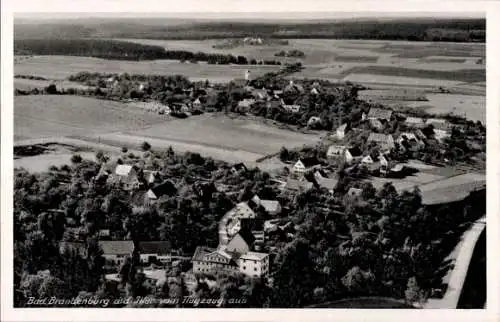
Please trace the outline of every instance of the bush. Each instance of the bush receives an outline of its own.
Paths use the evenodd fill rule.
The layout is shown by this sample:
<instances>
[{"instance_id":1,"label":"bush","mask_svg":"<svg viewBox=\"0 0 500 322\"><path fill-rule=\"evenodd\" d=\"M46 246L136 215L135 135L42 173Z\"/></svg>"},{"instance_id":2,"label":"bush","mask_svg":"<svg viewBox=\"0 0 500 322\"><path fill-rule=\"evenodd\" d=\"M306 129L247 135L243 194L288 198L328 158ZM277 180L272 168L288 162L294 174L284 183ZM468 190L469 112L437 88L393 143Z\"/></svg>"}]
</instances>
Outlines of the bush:
<instances>
[{"instance_id":1,"label":"bush","mask_svg":"<svg viewBox=\"0 0 500 322\"><path fill-rule=\"evenodd\" d=\"M151 145L147 142L146 141L142 143L141 148L144 151L149 151L151 149Z\"/></svg>"},{"instance_id":2,"label":"bush","mask_svg":"<svg viewBox=\"0 0 500 322\"><path fill-rule=\"evenodd\" d=\"M81 163L83 159L82 158L79 154L74 154L71 158L71 162L75 164L80 163Z\"/></svg>"}]
</instances>

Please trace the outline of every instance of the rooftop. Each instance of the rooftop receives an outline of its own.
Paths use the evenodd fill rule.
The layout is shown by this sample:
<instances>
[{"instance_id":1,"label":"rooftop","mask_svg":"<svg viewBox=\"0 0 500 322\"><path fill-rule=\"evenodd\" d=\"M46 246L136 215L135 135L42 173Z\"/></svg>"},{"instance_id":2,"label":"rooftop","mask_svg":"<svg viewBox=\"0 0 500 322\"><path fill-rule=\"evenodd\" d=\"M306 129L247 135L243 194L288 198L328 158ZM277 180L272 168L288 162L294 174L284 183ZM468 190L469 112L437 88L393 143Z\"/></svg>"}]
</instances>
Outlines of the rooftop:
<instances>
[{"instance_id":1,"label":"rooftop","mask_svg":"<svg viewBox=\"0 0 500 322\"><path fill-rule=\"evenodd\" d=\"M391 117L393 112L394 111L385 109L377 108L372 108L369 110L368 117L368 118L372 118L383 119L389 120Z\"/></svg>"},{"instance_id":2,"label":"rooftop","mask_svg":"<svg viewBox=\"0 0 500 322\"><path fill-rule=\"evenodd\" d=\"M125 240L127 241L99 241L100 246L103 251L104 255L128 255L132 253L134 249L134 245L133 241L129 240Z\"/></svg>"},{"instance_id":3,"label":"rooftop","mask_svg":"<svg viewBox=\"0 0 500 322\"><path fill-rule=\"evenodd\" d=\"M240 259L250 260L254 260L259 261L269 256L269 254L265 253L251 252L247 252L247 253L240 256Z\"/></svg>"},{"instance_id":4,"label":"rooftop","mask_svg":"<svg viewBox=\"0 0 500 322\"><path fill-rule=\"evenodd\" d=\"M128 176L132 170L133 168L133 166L132 165L120 164L116 166L115 170L115 174L117 175L124 176Z\"/></svg>"}]
</instances>

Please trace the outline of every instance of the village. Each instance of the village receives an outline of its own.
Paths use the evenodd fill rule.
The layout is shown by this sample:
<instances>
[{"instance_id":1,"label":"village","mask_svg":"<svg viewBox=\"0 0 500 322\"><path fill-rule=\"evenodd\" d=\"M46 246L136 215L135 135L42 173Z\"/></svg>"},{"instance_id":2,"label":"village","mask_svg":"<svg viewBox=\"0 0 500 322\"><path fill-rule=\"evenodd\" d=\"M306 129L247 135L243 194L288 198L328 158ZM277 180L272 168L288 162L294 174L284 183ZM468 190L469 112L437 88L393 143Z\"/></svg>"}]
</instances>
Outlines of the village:
<instances>
[{"instance_id":1,"label":"village","mask_svg":"<svg viewBox=\"0 0 500 322\"><path fill-rule=\"evenodd\" d=\"M239 198L235 206L223 215L218 223L218 246L198 245L194 253L186 254L172 247L168 241L150 241L112 240L110 229L100 229L99 234L99 243L106 261L107 280L121 283L120 269L129 257L137 253L148 285L159 290L166 281L171 268L182 267L184 281L194 292L197 282L222 273L263 279L272 284L275 246L270 246L269 241L279 236L284 240L291 240L300 228L282 216L283 206L279 200L294 200L299 195L314 189L325 189L329 194L334 195L341 176L350 176L361 183L376 178L382 178L388 182L410 176L420 170L410 167L407 159L426 149L428 142L443 144L452 134L452 129L465 128L464 124L454 124L444 118L409 116L380 107L371 107L353 122L340 124L325 136L315 149L323 150L322 158L301 156L299 151L296 159L290 159L291 151L281 156L286 165L283 169L270 173L272 185L280 194L280 198L268 200L256 195ZM148 168L142 161L134 160L112 162L107 160L92 181L102 180L127 192L142 204L152 206L165 196L174 197L181 188L158 169ZM250 86L250 73L246 72L245 79L239 81L245 94L236 105L236 112L241 113L249 112L254 104L263 104L268 108L278 107L287 113L299 113L303 107L298 104L286 104L284 100L290 91L299 96L305 94L304 86L293 81L281 89L269 90L265 88L257 89ZM187 91L187 100L169 105L153 102L134 103L136 107L148 109L159 114L183 114L187 116L209 110L206 106L208 91L216 96L216 91L207 88ZM485 178L479 174L475 176L470 174L455 175L454 180L462 177L468 184L452 191L442 202L455 202L466 198L470 192L483 189L485 184ZM241 193L241 189L235 191L233 186L214 182L212 177L211 181L206 178L196 178L192 188L199 196L211 198L214 194L222 192L229 196ZM435 197L443 187L426 188L427 182L420 185L424 204L440 204L440 199ZM231 175L238 176L250 171L243 162L230 167ZM64 241L60 246L73 245L85 257L85 243L76 241ZM363 190L360 185L353 185L345 195L352 198L360 197ZM317 97L323 90L318 82L313 82L308 94ZM309 128L322 121L319 116L312 116L306 121ZM326 212L343 214L343 207L339 205ZM367 134L361 144L351 142L362 133ZM397 133L391 131L395 118L400 124ZM148 84L140 83L137 92L146 91ZM108 81L112 88L119 83L112 76ZM414 189L415 184L399 191ZM449 189L455 184L451 183L443 188Z\"/></svg>"}]
</instances>

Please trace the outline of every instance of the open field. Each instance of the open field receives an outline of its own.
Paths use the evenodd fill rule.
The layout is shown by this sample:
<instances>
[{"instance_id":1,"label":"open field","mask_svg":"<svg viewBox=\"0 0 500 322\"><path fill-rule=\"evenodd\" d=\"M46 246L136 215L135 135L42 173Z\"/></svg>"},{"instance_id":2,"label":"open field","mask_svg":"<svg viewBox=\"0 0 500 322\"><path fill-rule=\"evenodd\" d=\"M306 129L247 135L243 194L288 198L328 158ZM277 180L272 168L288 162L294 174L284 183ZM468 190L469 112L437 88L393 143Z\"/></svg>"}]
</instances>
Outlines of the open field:
<instances>
[{"instance_id":1,"label":"open field","mask_svg":"<svg viewBox=\"0 0 500 322\"><path fill-rule=\"evenodd\" d=\"M486 121L486 97L484 96L463 95L447 94L427 94L428 102L413 102L408 105L411 106L416 107L424 105L432 107L427 109L427 112L432 113L451 113L462 116L465 115L469 119L475 121L481 121L484 125Z\"/></svg>"},{"instance_id":2,"label":"open field","mask_svg":"<svg viewBox=\"0 0 500 322\"><path fill-rule=\"evenodd\" d=\"M31 90L37 88L37 89L44 88L52 84L55 84L59 90L62 89L74 88L79 89L88 89L88 86L84 85L80 83L64 80L55 82L50 80L34 80L30 79L14 78L14 88L21 90Z\"/></svg>"},{"instance_id":3,"label":"open field","mask_svg":"<svg viewBox=\"0 0 500 322\"><path fill-rule=\"evenodd\" d=\"M278 70L281 66L241 65L211 65L203 63L196 64L182 63L172 60L138 61L140 62L126 61L107 60L95 58L62 56L36 56L31 58L23 60L14 64L14 73L17 74L39 76L49 79L61 80L82 71L91 72L110 73L149 74L172 75L184 75L194 81L203 80L207 79L213 82L227 82L235 78L243 78L245 71L249 69L255 77L265 73Z\"/></svg>"},{"instance_id":4,"label":"open field","mask_svg":"<svg viewBox=\"0 0 500 322\"><path fill-rule=\"evenodd\" d=\"M384 84L388 85L392 84L407 85L417 87L440 87L438 86L448 87L455 86L461 83L460 81L434 79L400 76L396 76L378 75L368 74L351 74L343 78L342 80L351 82L356 83L360 83L368 85L373 84Z\"/></svg>"},{"instance_id":5,"label":"open field","mask_svg":"<svg viewBox=\"0 0 500 322\"><path fill-rule=\"evenodd\" d=\"M130 130L142 128L168 119L167 116L154 115L141 110L128 108L122 103L75 96L42 95L34 96L16 96L14 100L14 131L15 139L63 136L93 133L102 133L121 130Z\"/></svg>"},{"instance_id":6,"label":"open field","mask_svg":"<svg viewBox=\"0 0 500 322\"><path fill-rule=\"evenodd\" d=\"M67 137L119 147L124 146L137 149L143 141L147 141L154 147L166 149L170 146L181 152L191 151L222 160L238 162L245 161L250 163L263 156L277 152L282 146L293 147L315 144L319 139L319 135L299 133L273 127L259 122L241 118L232 119L219 115L202 115L185 119L172 119L171 117L154 114L138 109L127 108L127 104L75 96L55 96L39 95L35 96L19 96L15 98L14 127L15 140L61 137ZM57 156L62 162L66 162L64 157Z\"/></svg>"},{"instance_id":7,"label":"open field","mask_svg":"<svg viewBox=\"0 0 500 322\"><path fill-rule=\"evenodd\" d=\"M306 134L280 129L246 119L231 119L221 115L201 115L182 120L174 120L169 122L167 126L161 125L153 126L146 129L133 132L132 135L182 142L190 144L201 144L208 147L238 151L241 150L257 154L262 156L268 154L276 153L283 146L292 147L301 146L305 144L315 144L319 139L319 135Z\"/></svg>"},{"instance_id":8,"label":"open field","mask_svg":"<svg viewBox=\"0 0 500 322\"><path fill-rule=\"evenodd\" d=\"M47 171L51 166L55 166L59 167L71 164L71 157L74 155L71 153L56 153L52 154L44 154L35 156L19 158L14 160L14 168L23 168L33 173ZM78 153L82 158L91 160L95 160L95 153L89 152L85 152L83 153Z\"/></svg>"}]
</instances>

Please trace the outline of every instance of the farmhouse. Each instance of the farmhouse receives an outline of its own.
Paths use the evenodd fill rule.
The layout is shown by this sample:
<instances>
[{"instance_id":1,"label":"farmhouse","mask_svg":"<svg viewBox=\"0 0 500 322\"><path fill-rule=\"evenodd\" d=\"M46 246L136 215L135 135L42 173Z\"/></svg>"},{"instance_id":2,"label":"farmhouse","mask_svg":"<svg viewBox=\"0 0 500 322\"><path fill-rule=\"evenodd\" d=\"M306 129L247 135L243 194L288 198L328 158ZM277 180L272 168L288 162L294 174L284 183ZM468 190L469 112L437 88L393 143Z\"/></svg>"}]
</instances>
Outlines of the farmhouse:
<instances>
[{"instance_id":1,"label":"farmhouse","mask_svg":"<svg viewBox=\"0 0 500 322\"><path fill-rule=\"evenodd\" d=\"M414 133L410 132L403 132L397 137L396 141L400 146L403 150L410 150L415 151L421 148L425 145L423 141Z\"/></svg>"},{"instance_id":2,"label":"farmhouse","mask_svg":"<svg viewBox=\"0 0 500 322\"><path fill-rule=\"evenodd\" d=\"M450 134L451 124L446 120L444 119L440 119L432 118L427 120L425 124L428 125L432 125L433 127L434 137L435 135L436 140L441 141L446 138L450 136Z\"/></svg>"},{"instance_id":3,"label":"farmhouse","mask_svg":"<svg viewBox=\"0 0 500 322\"><path fill-rule=\"evenodd\" d=\"M409 126L417 127L417 128L425 126L425 122L422 118L418 117L408 117L405 119L405 123Z\"/></svg>"},{"instance_id":4,"label":"farmhouse","mask_svg":"<svg viewBox=\"0 0 500 322\"><path fill-rule=\"evenodd\" d=\"M342 139L344 138L346 133L350 130L347 123L344 123L336 129L336 134L337 138Z\"/></svg>"},{"instance_id":5,"label":"farmhouse","mask_svg":"<svg viewBox=\"0 0 500 322\"><path fill-rule=\"evenodd\" d=\"M314 177L316 182L320 188L326 188L332 195L333 193L335 188L338 182L338 179L334 178L327 178L322 176L319 172L315 172Z\"/></svg>"},{"instance_id":6,"label":"farmhouse","mask_svg":"<svg viewBox=\"0 0 500 322\"><path fill-rule=\"evenodd\" d=\"M362 155L362 151L356 147L352 147L354 148L349 148L345 150L344 154L345 158L345 162L348 164L350 164L359 159Z\"/></svg>"},{"instance_id":7,"label":"farmhouse","mask_svg":"<svg viewBox=\"0 0 500 322\"><path fill-rule=\"evenodd\" d=\"M215 192L216 193L218 191L214 183L212 182L202 182L198 181L193 184L193 190L198 196L203 198L207 197L211 198Z\"/></svg>"},{"instance_id":8,"label":"farmhouse","mask_svg":"<svg viewBox=\"0 0 500 322\"><path fill-rule=\"evenodd\" d=\"M260 205L261 206L265 209L265 211L271 215L276 215L280 213L282 209L280 204L279 201L275 200L261 200Z\"/></svg>"},{"instance_id":9,"label":"farmhouse","mask_svg":"<svg viewBox=\"0 0 500 322\"><path fill-rule=\"evenodd\" d=\"M295 84L293 80L290 80L289 85L286 86L284 90L284 92L291 92L300 94L304 92L304 89L302 85L296 84Z\"/></svg>"},{"instance_id":10,"label":"farmhouse","mask_svg":"<svg viewBox=\"0 0 500 322\"><path fill-rule=\"evenodd\" d=\"M270 99L270 97L267 90L265 89L254 89L252 92L253 97L257 100L265 101Z\"/></svg>"},{"instance_id":11,"label":"farmhouse","mask_svg":"<svg viewBox=\"0 0 500 322\"><path fill-rule=\"evenodd\" d=\"M347 146L343 145L330 145L327 151L326 155L328 159L332 159L333 160L337 159L342 156L347 148Z\"/></svg>"},{"instance_id":12,"label":"farmhouse","mask_svg":"<svg viewBox=\"0 0 500 322\"><path fill-rule=\"evenodd\" d=\"M372 174L378 173L382 174L386 174L389 166L389 161L384 155L380 154L376 156L374 155L369 155L365 156L361 161L361 164L367 168Z\"/></svg>"},{"instance_id":13,"label":"farmhouse","mask_svg":"<svg viewBox=\"0 0 500 322\"><path fill-rule=\"evenodd\" d=\"M238 109L243 112L246 111L248 111L251 107L256 102L255 99L243 99L243 100L238 102Z\"/></svg>"},{"instance_id":14,"label":"farmhouse","mask_svg":"<svg viewBox=\"0 0 500 322\"><path fill-rule=\"evenodd\" d=\"M237 163L232 166L231 171L234 174L238 174L243 173L248 171L248 170L244 163Z\"/></svg>"},{"instance_id":15,"label":"farmhouse","mask_svg":"<svg viewBox=\"0 0 500 322\"><path fill-rule=\"evenodd\" d=\"M312 189L314 184L308 181L303 181L291 179L288 179L284 188L287 191L293 193L297 193L306 192Z\"/></svg>"},{"instance_id":16,"label":"farmhouse","mask_svg":"<svg viewBox=\"0 0 500 322\"><path fill-rule=\"evenodd\" d=\"M394 111L385 109L377 108L371 108L368 113L368 114L363 113L362 119L365 120L376 119L381 120L390 121L393 112Z\"/></svg>"},{"instance_id":17,"label":"farmhouse","mask_svg":"<svg viewBox=\"0 0 500 322\"><path fill-rule=\"evenodd\" d=\"M125 190L130 190L139 188L141 183L138 176L138 168L135 166L123 164L117 165L113 174L111 178L112 182L116 184L117 183L122 184Z\"/></svg>"},{"instance_id":18,"label":"farmhouse","mask_svg":"<svg viewBox=\"0 0 500 322\"><path fill-rule=\"evenodd\" d=\"M152 184L156 183L159 179L160 178L159 173L158 171L149 170L145 170L143 171L143 175L144 181L148 184Z\"/></svg>"},{"instance_id":19,"label":"farmhouse","mask_svg":"<svg viewBox=\"0 0 500 322\"><path fill-rule=\"evenodd\" d=\"M384 128L384 124L378 119L370 119L368 120L371 127L372 128L378 131L382 131Z\"/></svg>"},{"instance_id":20,"label":"farmhouse","mask_svg":"<svg viewBox=\"0 0 500 322\"><path fill-rule=\"evenodd\" d=\"M232 209L225 214L222 222L226 222L226 230L229 236L233 236L235 234L241 229L241 224L240 219L245 218L255 218L256 216L255 212L249 207L248 203L244 202L240 202Z\"/></svg>"},{"instance_id":21,"label":"farmhouse","mask_svg":"<svg viewBox=\"0 0 500 322\"><path fill-rule=\"evenodd\" d=\"M192 105L193 109L200 110L202 109L202 103L198 97L197 99L193 101Z\"/></svg>"},{"instance_id":22,"label":"farmhouse","mask_svg":"<svg viewBox=\"0 0 500 322\"><path fill-rule=\"evenodd\" d=\"M312 95L319 95L320 93L319 88L315 87L313 87L310 92Z\"/></svg>"},{"instance_id":23,"label":"farmhouse","mask_svg":"<svg viewBox=\"0 0 500 322\"><path fill-rule=\"evenodd\" d=\"M134 245L133 241L129 240L127 241L99 241L99 245L103 252L103 256L108 266L119 267L125 260L125 259L131 255L134 249Z\"/></svg>"},{"instance_id":24,"label":"farmhouse","mask_svg":"<svg viewBox=\"0 0 500 322\"><path fill-rule=\"evenodd\" d=\"M146 195L150 202L151 201L155 201L157 200L163 196L167 195L168 196L172 196L176 194L177 193L177 189L173 183L169 180L167 180L162 183L158 185L155 186L147 191Z\"/></svg>"},{"instance_id":25,"label":"farmhouse","mask_svg":"<svg viewBox=\"0 0 500 322\"><path fill-rule=\"evenodd\" d=\"M301 107L300 106L295 104L289 105L284 102L284 100L281 100L281 106L285 111L293 113L299 112Z\"/></svg>"},{"instance_id":26,"label":"farmhouse","mask_svg":"<svg viewBox=\"0 0 500 322\"><path fill-rule=\"evenodd\" d=\"M374 143L382 149L388 151L392 150L395 146L393 137L390 135L383 134L379 133L375 133L371 132L369 136L367 142L369 143L373 142Z\"/></svg>"},{"instance_id":27,"label":"farmhouse","mask_svg":"<svg viewBox=\"0 0 500 322\"><path fill-rule=\"evenodd\" d=\"M171 246L169 242L165 241L144 241L139 243L139 249L138 249L140 256L140 261L143 263L154 263L158 261L164 264L168 263L171 259Z\"/></svg>"},{"instance_id":28,"label":"farmhouse","mask_svg":"<svg viewBox=\"0 0 500 322\"><path fill-rule=\"evenodd\" d=\"M294 165L292 169L292 173L297 177L302 177L305 173L311 169L316 165L317 165L317 161L313 159L299 159Z\"/></svg>"}]
</instances>

